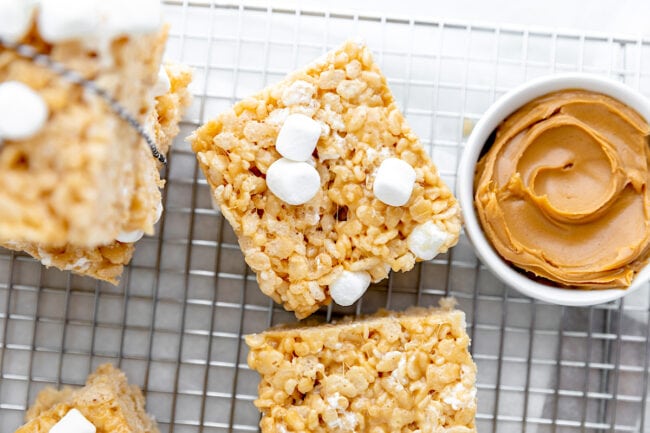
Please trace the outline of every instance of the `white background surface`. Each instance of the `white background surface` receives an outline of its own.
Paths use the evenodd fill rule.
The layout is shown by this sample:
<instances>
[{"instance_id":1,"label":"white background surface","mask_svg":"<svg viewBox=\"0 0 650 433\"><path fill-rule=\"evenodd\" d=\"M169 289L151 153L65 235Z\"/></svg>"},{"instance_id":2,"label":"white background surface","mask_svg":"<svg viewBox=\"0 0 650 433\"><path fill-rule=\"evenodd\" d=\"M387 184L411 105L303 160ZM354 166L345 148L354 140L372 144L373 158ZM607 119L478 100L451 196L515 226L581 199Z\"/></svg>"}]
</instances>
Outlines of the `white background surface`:
<instances>
[{"instance_id":1,"label":"white background surface","mask_svg":"<svg viewBox=\"0 0 650 433\"><path fill-rule=\"evenodd\" d=\"M292 0L284 2L270 1L270 5L283 4L306 9L327 7L333 9L342 9L367 12L371 11L390 15L419 16L461 21L482 22L502 25L506 24L552 27L558 29L636 35L650 35L650 1L646 0L488 0L438 0L428 1L406 0L399 1L391 0L361 1L339 0L329 0L325 2L318 0Z\"/></svg>"}]
</instances>

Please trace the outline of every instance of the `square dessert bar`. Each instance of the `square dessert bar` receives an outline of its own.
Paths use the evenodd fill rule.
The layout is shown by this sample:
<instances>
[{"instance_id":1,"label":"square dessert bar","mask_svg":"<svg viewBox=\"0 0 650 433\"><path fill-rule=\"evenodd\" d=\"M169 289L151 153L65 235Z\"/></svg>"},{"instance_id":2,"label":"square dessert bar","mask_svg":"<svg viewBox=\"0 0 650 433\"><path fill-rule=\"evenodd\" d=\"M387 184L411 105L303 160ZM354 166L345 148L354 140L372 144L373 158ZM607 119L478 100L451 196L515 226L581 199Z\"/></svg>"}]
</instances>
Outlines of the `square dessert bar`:
<instances>
[{"instance_id":1,"label":"square dessert bar","mask_svg":"<svg viewBox=\"0 0 650 433\"><path fill-rule=\"evenodd\" d=\"M247 263L256 273L260 289L301 319L331 302L333 286L339 288L348 303L370 284L386 278L390 270L405 271L412 269L416 261L429 259L456 244L461 226L459 206L416 136L407 124L368 48L348 41L343 46L259 93L243 100L196 131L191 138L194 151L212 190L214 201L236 232ZM393 162L387 171L394 174L396 167L411 177L412 192L401 205L390 205L378 198L376 178L386 160ZM276 143L287 117L300 126L284 135L297 140L288 144L289 151L308 139L315 122L320 128L315 149L307 161L295 163L280 156ZM270 190L276 185L288 191L287 200L302 200L316 178L314 197L302 204L290 205ZM305 180L292 183L281 176L298 166ZM269 180L271 167L279 161L286 167L275 171L273 185ZM418 239L425 249L434 249L433 253L419 254ZM382 181L382 191L391 190L390 182ZM318 173L311 172L307 164L314 166Z\"/></svg>"},{"instance_id":2,"label":"square dessert bar","mask_svg":"<svg viewBox=\"0 0 650 433\"><path fill-rule=\"evenodd\" d=\"M262 433L289 432L368 432L375 433L404 432L475 433L476 393L475 382L476 368L468 351L469 338L465 331L464 312L444 309L413 309L402 313L381 312L362 320L322 326L272 329L260 334L246 335L246 341L250 349L248 361L250 367L260 373L259 396L255 403L263 415L260 424Z\"/></svg>"},{"instance_id":3,"label":"square dessert bar","mask_svg":"<svg viewBox=\"0 0 650 433\"><path fill-rule=\"evenodd\" d=\"M157 433L158 429L153 418L146 413L145 406L145 400L141 391L136 385L129 384L124 373L109 364L104 364L89 376L84 387L79 389L65 388L58 390L51 388L46 388L38 394L34 403L26 413L26 424L19 428L15 433L44 433L52 430L71 411L78 411L90 423L96 428L97 433L127 432L150 433ZM60 423L57 431L80 431L78 424L74 430L67 430Z\"/></svg>"},{"instance_id":4,"label":"square dessert bar","mask_svg":"<svg viewBox=\"0 0 650 433\"><path fill-rule=\"evenodd\" d=\"M115 284L123 271L123 267L129 262L134 250L134 242L114 241L93 247L84 247L71 244L55 245L39 242L0 241L0 246L19 251L25 251L46 265L107 281ZM188 68L178 65L168 64L164 67L170 83L169 91L157 97L154 108L147 117L146 128L156 142L161 153L166 154L174 138L179 132L179 123L185 108L189 105L190 95L187 88L191 80L191 72ZM141 221L148 220L155 223L160 216L161 204L161 194L159 189L165 185L160 178L158 161L152 156L149 148L142 139L138 151L134 156L136 188L131 198L130 210L126 226L136 230L140 229Z\"/></svg>"},{"instance_id":5,"label":"square dessert bar","mask_svg":"<svg viewBox=\"0 0 650 433\"><path fill-rule=\"evenodd\" d=\"M26 138L2 137L0 149L0 239L5 241L34 242L59 246L71 244L81 247L93 247L110 243L125 229L124 222L131 220L131 199L136 189L137 159L141 138L138 132L115 114L105 99L59 75L53 70L18 54L15 50L0 47L0 83L18 83L26 86L44 101L45 121L40 129ZM43 25L51 18L65 18L73 13L59 14L42 6L34 15L27 32L16 41L27 45L93 82L118 102L129 113L143 123L153 107L152 90L156 84L167 32L158 25L156 30L122 35L90 35L86 37L69 37L70 29L59 28L51 35L45 36ZM154 220L147 212L140 212L130 224L144 227L145 231L152 232ZM93 40L108 41L106 46L93 47ZM28 2L15 2L22 5Z\"/></svg>"}]
</instances>

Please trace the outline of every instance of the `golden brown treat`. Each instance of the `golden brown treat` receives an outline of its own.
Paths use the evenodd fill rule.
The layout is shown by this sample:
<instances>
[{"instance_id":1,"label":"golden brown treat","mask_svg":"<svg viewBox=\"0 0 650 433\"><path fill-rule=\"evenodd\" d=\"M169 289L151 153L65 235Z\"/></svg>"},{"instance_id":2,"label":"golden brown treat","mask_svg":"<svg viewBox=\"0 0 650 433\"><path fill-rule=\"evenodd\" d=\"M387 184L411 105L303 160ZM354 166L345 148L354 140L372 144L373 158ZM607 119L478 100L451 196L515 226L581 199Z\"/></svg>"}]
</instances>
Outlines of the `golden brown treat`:
<instances>
[{"instance_id":1,"label":"golden brown treat","mask_svg":"<svg viewBox=\"0 0 650 433\"><path fill-rule=\"evenodd\" d=\"M340 324L270 330L263 333L245 336L250 349L248 360L249 366L260 373L259 396L255 403L263 415L260 425L263 433L290 432L407 432L466 433L475 432L476 395L475 382L476 368L468 351L469 339L465 331L465 316L461 311L415 308L403 313L384 312L358 321L345 321Z\"/></svg>"},{"instance_id":2,"label":"golden brown treat","mask_svg":"<svg viewBox=\"0 0 650 433\"><path fill-rule=\"evenodd\" d=\"M113 242L95 247L83 247L67 244L60 247L30 242L0 242L0 246L28 253L46 265L107 281L116 284L123 271L124 265L128 264L134 251L134 243ZM171 85L169 92L156 98L155 109L150 113L147 128L151 131L161 153L166 154L179 129L178 125L185 108L189 105L190 95L187 87L191 80L191 73L188 68L170 64L165 66ZM160 189L165 185L159 175L159 162L152 157L149 146L141 139L139 153L134 157L136 169L135 174L137 186L131 201L128 223L124 225L128 231L146 228L141 225L143 221L153 230L161 200Z\"/></svg>"},{"instance_id":3,"label":"golden brown treat","mask_svg":"<svg viewBox=\"0 0 650 433\"><path fill-rule=\"evenodd\" d=\"M55 267L62 270L67 270L80 275L90 276L97 279L117 284L123 271L123 267L128 264L132 257L135 248L134 244L115 241L109 245L96 247L76 247L68 244L62 247L40 246L35 243L25 242L21 243L11 242L0 243L1 246L12 250L25 252L40 261L45 267Z\"/></svg>"},{"instance_id":4,"label":"golden brown treat","mask_svg":"<svg viewBox=\"0 0 650 433\"><path fill-rule=\"evenodd\" d=\"M19 56L13 51L0 48L0 82L16 80L26 84L43 98L49 110L49 116L43 128L31 138L20 140L5 140L0 152L0 241L35 242L60 246L70 243L80 246L95 246L110 243L124 229L123 224L129 220L131 198L136 188L135 163L141 138L135 130L116 116L104 99L88 92L45 67ZM44 42L35 25L21 40L86 78L92 80L114 98L130 113L142 121L152 107L151 88L155 85L167 31L120 37L112 40L108 49L99 53L78 39L52 44ZM142 220L137 223L151 230L150 221Z\"/></svg>"},{"instance_id":5,"label":"golden brown treat","mask_svg":"<svg viewBox=\"0 0 650 433\"><path fill-rule=\"evenodd\" d=\"M70 387L65 387L59 390L50 387L46 387L39 392L33 404L27 410L25 416L25 421L28 422L37 417L42 413L45 412L60 402L70 399L75 392L75 389Z\"/></svg>"},{"instance_id":6,"label":"golden brown treat","mask_svg":"<svg viewBox=\"0 0 650 433\"><path fill-rule=\"evenodd\" d=\"M567 90L543 96L522 107L499 126L494 144L477 166L475 201L478 215L487 237L501 256L516 266L565 286L595 289L602 288L620 288L629 286L635 275L648 261L650 254L650 193L648 189L650 170L649 125L636 111L607 95L581 90Z\"/></svg>"},{"instance_id":7,"label":"golden brown treat","mask_svg":"<svg viewBox=\"0 0 650 433\"><path fill-rule=\"evenodd\" d=\"M103 364L89 376L84 387L79 389L65 388L58 391L51 388L46 388L38 394L32 407L26 413L26 423L14 433L47 433L70 409L76 409L97 428L97 433L113 433L117 432L132 433L157 433L158 429L154 420L145 411L145 401L141 391L136 385L129 385L124 374L110 364Z\"/></svg>"},{"instance_id":8,"label":"golden brown treat","mask_svg":"<svg viewBox=\"0 0 650 433\"><path fill-rule=\"evenodd\" d=\"M156 98L155 106L148 116L145 125L146 129L151 131L159 151L165 156L179 131L179 125L186 108L190 105L191 97L188 87L192 79L192 71L187 67L176 64L165 64L164 66L170 81L170 91ZM142 230L149 234L153 234L153 226L158 220L158 207L161 202L160 188L164 187L165 182L161 180L159 170L161 165L156 159L152 157L150 148L142 140L142 145L139 150L140 154L136 161L136 189L131 202L129 220L124 226L124 231L137 230Z\"/></svg>"},{"instance_id":9,"label":"golden brown treat","mask_svg":"<svg viewBox=\"0 0 650 433\"><path fill-rule=\"evenodd\" d=\"M213 198L236 232L247 263L256 272L260 289L301 319L331 301L328 286L344 271L367 271L374 283L386 278L390 269L397 271L411 270L418 259L409 249L406 239L416 226L431 221L448 236L438 252L444 252L457 242L461 225L458 204L398 108L384 78L366 46L349 42L321 59L252 97L246 99L197 130L191 138L193 149L213 192ZM291 113L305 114L321 123L322 132L314 155L322 189L305 205L291 206L283 202L267 189L265 178L268 168L280 156L274 147L282 122ZM374 197L372 185L375 171L386 157L398 157L412 166L417 174L415 186L409 201L402 207L388 206Z\"/></svg>"}]
</instances>

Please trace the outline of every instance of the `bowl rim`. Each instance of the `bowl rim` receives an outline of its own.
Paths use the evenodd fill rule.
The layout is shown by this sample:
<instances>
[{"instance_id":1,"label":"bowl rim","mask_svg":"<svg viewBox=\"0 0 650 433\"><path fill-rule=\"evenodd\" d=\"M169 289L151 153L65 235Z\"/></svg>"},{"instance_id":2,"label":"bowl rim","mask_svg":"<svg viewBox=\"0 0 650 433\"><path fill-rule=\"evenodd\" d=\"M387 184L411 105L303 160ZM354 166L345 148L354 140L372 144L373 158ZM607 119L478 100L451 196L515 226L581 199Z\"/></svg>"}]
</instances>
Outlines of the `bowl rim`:
<instances>
[{"instance_id":1,"label":"bowl rim","mask_svg":"<svg viewBox=\"0 0 650 433\"><path fill-rule=\"evenodd\" d=\"M613 79L587 73L578 72L547 75L533 79L509 91L496 100L481 117L474 127L461 154L457 172L456 189L463 216L465 232L479 259L504 283L524 294L533 298L550 303L568 306L589 306L609 302L620 298L637 290L650 280L650 264L646 265L635 277L629 288L586 290L556 287L538 282L517 271L496 252L485 236L478 220L474 206L474 174L477 161L485 142L500 123L522 106L536 98L552 92L567 89L582 89L602 93L614 98L636 110L647 122L650 118L650 101L639 92L620 82Z\"/></svg>"}]
</instances>

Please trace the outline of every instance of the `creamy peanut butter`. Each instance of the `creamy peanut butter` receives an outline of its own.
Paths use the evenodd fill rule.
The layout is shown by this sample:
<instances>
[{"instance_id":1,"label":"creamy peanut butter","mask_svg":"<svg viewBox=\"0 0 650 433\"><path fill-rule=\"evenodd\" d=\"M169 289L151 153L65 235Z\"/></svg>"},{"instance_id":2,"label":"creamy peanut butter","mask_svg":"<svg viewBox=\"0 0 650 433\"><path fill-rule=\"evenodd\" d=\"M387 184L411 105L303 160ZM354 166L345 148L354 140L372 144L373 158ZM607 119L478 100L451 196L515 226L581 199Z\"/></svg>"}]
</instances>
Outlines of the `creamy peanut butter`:
<instances>
[{"instance_id":1,"label":"creamy peanut butter","mask_svg":"<svg viewBox=\"0 0 650 433\"><path fill-rule=\"evenodd\" d=\"M650 152L648 145L650 130L647 122L633 109L605 95L582 90L566 90L549 94L532 101L507 118L498 128L494 144L479 162L475 179L475 204L484 232L500 255L515 266L565 286L587 288L629 287L638 270L646 264L650 255L650 202L648 194Z\"/></svg>"}]
</instances>

